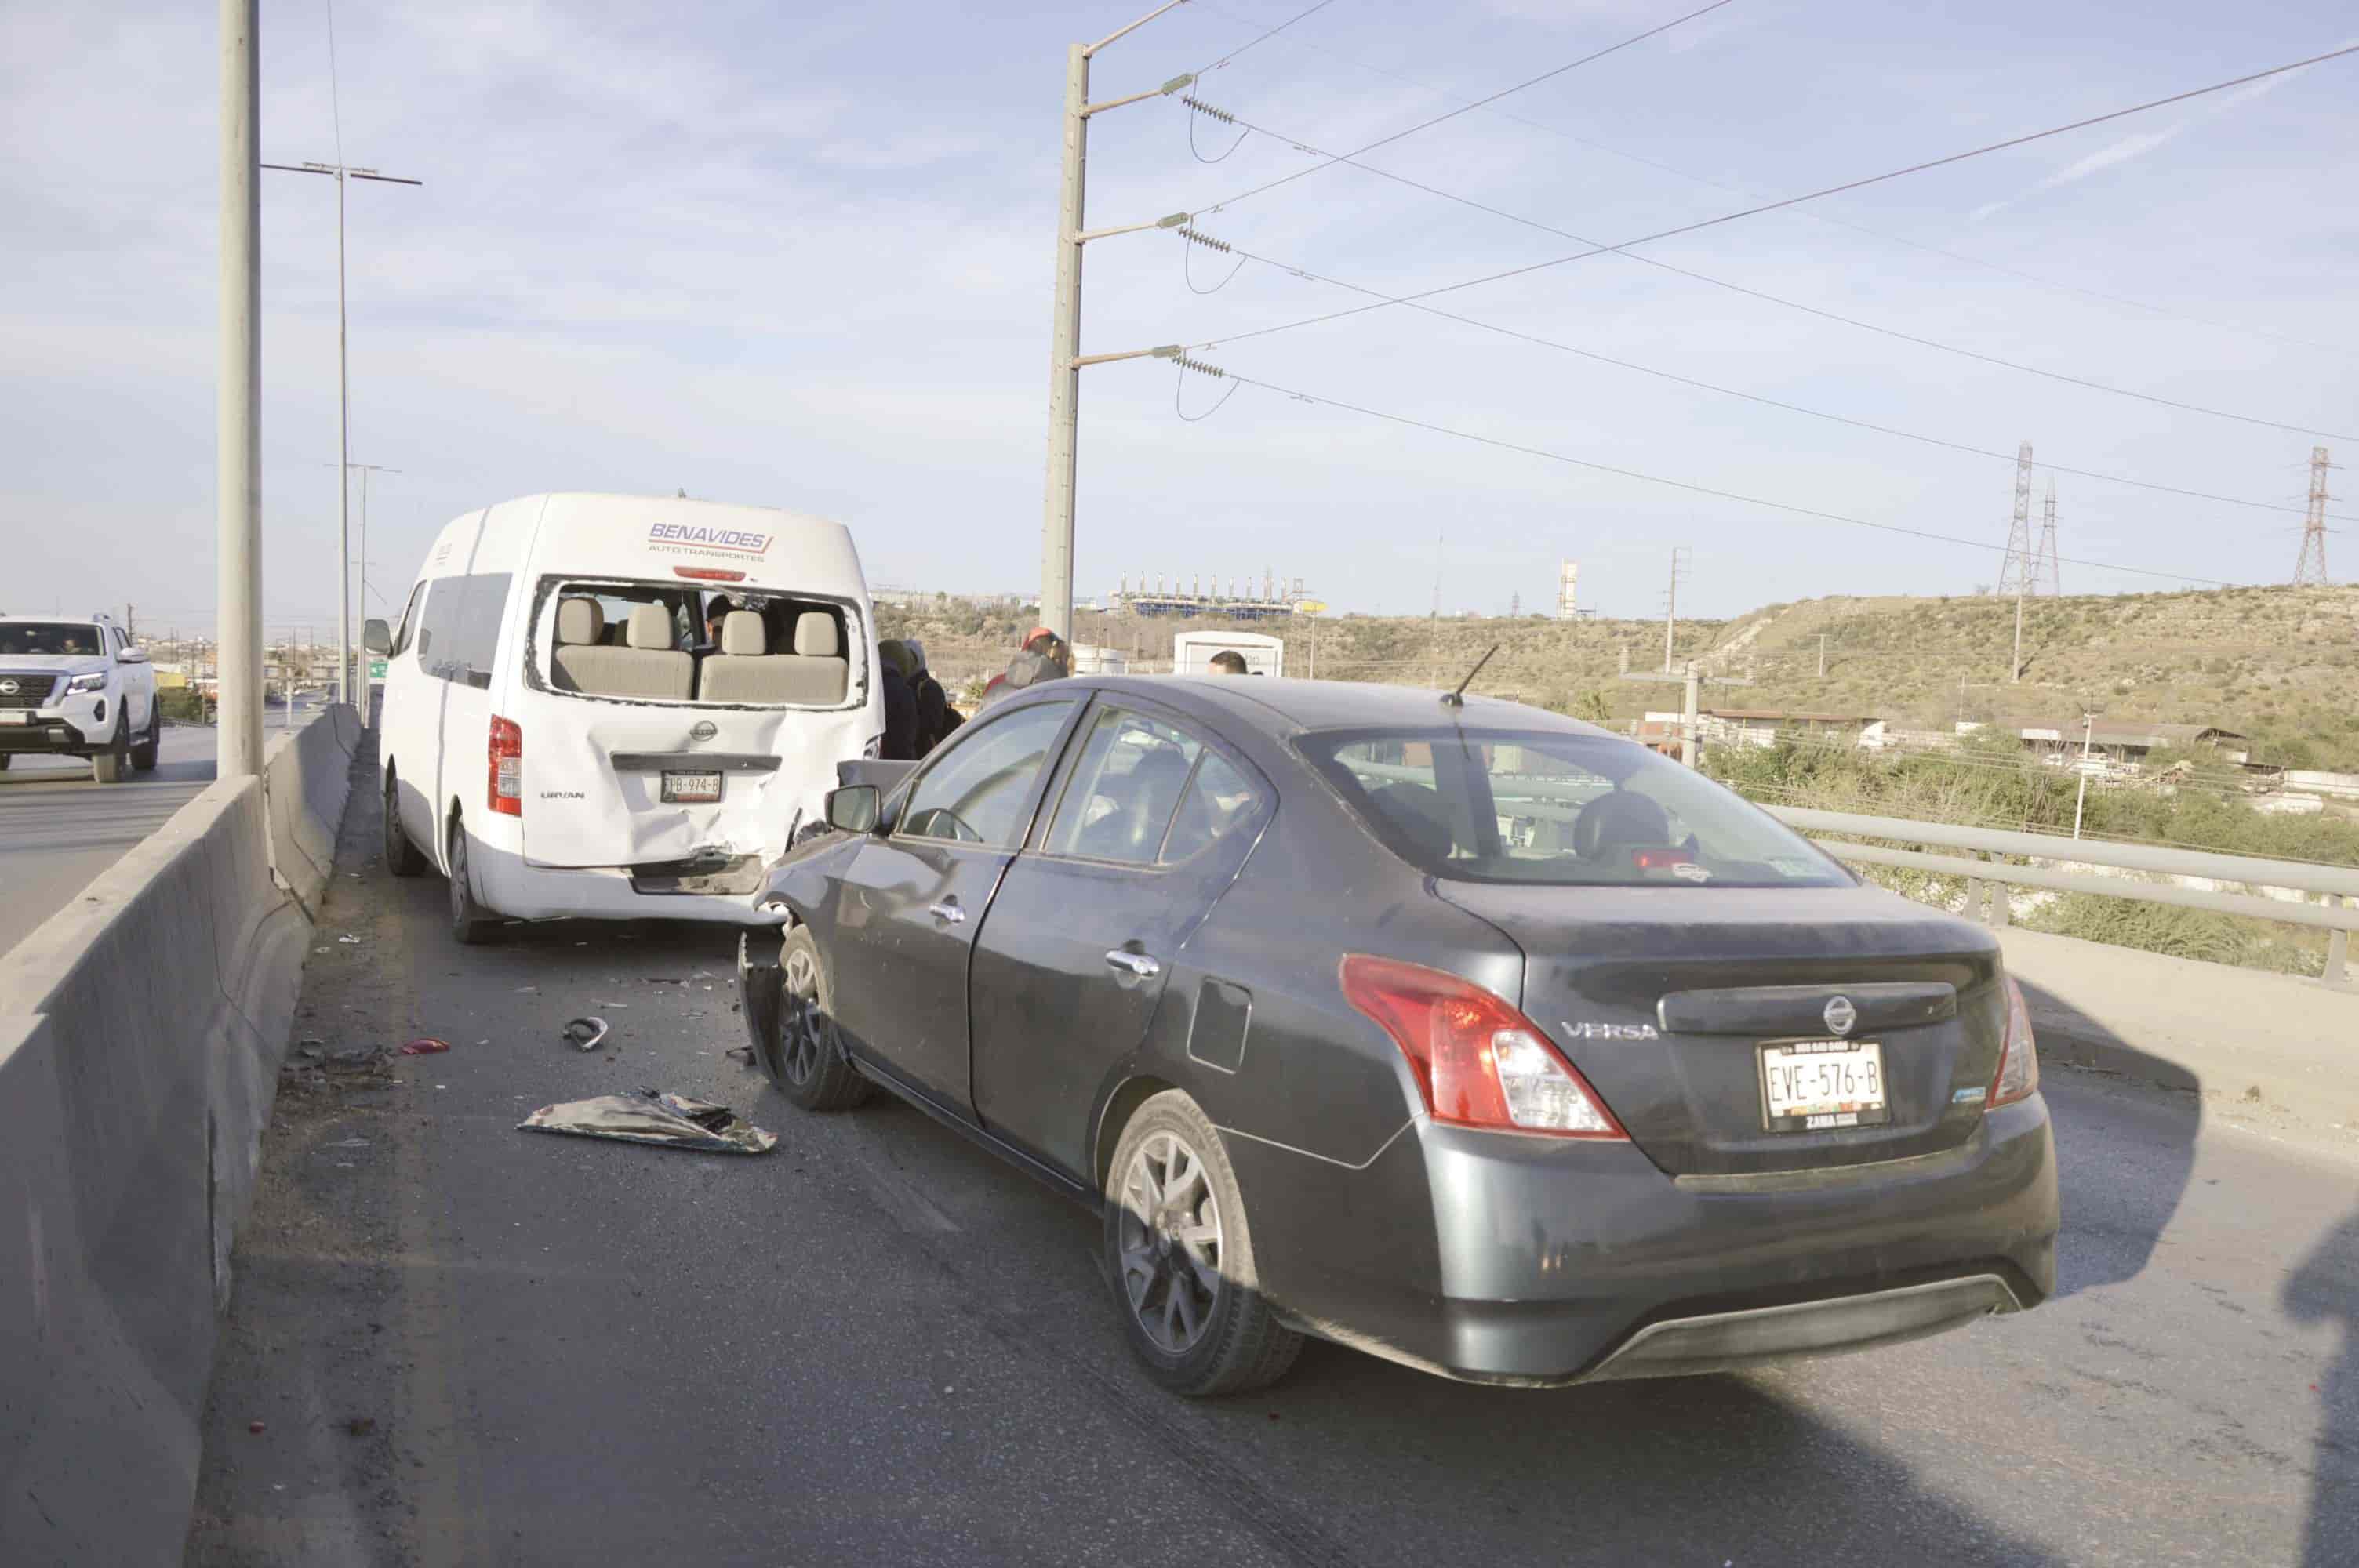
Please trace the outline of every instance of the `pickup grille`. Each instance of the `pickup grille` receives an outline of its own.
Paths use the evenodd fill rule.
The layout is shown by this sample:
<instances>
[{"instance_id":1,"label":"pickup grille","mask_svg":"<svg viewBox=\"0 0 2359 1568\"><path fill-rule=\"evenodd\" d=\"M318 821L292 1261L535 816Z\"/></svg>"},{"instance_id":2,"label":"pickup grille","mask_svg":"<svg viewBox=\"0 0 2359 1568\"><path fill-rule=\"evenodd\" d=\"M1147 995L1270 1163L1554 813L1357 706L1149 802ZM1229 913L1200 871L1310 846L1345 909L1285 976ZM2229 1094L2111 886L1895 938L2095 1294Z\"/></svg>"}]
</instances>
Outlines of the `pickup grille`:
<instances>
[{"instance_id":1,"label":"pickup grille","mask_svg":"<svg viewBox=\"0 0 2359 1568\"><path fill-rule=\"evenodd\" d=\"M48 706L59 677L49 672L16 673L0 670L0 708L29 709ZM13 685L16 690L5 689Z\"/></svg>"}]
</instances>

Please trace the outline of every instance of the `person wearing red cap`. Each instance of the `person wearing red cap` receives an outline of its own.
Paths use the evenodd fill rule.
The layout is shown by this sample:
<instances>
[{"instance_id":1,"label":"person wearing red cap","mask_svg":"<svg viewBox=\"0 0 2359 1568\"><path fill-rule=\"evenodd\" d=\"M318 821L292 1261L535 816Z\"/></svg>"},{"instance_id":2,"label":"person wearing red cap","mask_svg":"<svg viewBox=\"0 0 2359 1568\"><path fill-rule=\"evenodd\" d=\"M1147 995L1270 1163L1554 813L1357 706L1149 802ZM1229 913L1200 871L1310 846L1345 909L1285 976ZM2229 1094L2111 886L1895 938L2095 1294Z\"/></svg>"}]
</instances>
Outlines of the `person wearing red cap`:
<instances>
[{"instance_id":1,"label":"person wearing red cap","mask_svg":"<svg viewBox=\"0 0 2359 1568\"><path fill-rule=\"evenodd\" d=\"M988 684L976 711L991 706L995 700L1047 680L1063 677L1071 674L1071 646L1049 627L1037 626L1026 634L1023 643L1006 671Z\"/></svg>"}]
</instances>

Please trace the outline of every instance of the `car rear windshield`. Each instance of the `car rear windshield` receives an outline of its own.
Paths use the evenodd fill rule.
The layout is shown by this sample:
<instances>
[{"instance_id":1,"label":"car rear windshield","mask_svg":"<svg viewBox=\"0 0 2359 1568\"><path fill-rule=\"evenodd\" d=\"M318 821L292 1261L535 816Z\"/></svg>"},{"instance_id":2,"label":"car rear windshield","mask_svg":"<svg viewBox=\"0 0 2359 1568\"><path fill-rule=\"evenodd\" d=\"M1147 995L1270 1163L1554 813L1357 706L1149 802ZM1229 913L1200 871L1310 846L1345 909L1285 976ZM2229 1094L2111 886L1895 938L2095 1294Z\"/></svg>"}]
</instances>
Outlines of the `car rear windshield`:
<instances>
[{"instance_id":1,"label":"car rear windshield","mask_svg":"<svg viewBox=\"0 0 2359 1568\"><path fill-rule=\"evenodd\" d=\"M0 657L96 655L104 652L103 633L99 626L92 623L18 622L0 624Z\"/></svg>"},{"instance_id":2,"label":"car rear windshield","mask_svg":"<svg viewBox=\"0 0 2359 1568\"><path fill-rule=\"evenodd\" d=\"M1546 731L1481 731L1437 729L1310 732L1295 742L1386 847L1415 868L1439 877L1484 882L1616 886L1844 886L1853 880L1829 857L1740 796L1642 746L1611 737Z\"/></svg>"}]
</instances>

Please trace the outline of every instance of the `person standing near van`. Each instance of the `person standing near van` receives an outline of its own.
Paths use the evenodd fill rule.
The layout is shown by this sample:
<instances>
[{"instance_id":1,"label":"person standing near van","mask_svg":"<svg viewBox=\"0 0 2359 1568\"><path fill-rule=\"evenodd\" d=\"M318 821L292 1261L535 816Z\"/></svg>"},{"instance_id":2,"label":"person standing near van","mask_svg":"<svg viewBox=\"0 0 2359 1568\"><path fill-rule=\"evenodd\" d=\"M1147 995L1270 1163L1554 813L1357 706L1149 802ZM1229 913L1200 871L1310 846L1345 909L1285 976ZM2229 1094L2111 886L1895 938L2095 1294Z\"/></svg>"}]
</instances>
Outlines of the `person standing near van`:
<instances>
[{"instance_id":1,"label":"person standing near van","mask_svg":"<svg viewBox=\"0 0 2359 1568\"><path fill-rule=\"evenodd\" d=\"M949 703L946 691L929 668L922 643L916 639L903 639L915 665L910 677L918 706L918 748L920 754L927 754L963 723L963 718Z\"/></svg>"},{"instance_id":2,"label":"person standing near van","mask_svg":"<svg viewBox=\"0 0 2359 1568\"><path fill-rule=\"evenodd\" d=\"M919 742L919 708L910 674L917 665L907 644L899 639L886 639L878 643L880 680L886 712L886 729L879 755L886 760L916 761L924 753Z\"/></svg>"}]
</instances>

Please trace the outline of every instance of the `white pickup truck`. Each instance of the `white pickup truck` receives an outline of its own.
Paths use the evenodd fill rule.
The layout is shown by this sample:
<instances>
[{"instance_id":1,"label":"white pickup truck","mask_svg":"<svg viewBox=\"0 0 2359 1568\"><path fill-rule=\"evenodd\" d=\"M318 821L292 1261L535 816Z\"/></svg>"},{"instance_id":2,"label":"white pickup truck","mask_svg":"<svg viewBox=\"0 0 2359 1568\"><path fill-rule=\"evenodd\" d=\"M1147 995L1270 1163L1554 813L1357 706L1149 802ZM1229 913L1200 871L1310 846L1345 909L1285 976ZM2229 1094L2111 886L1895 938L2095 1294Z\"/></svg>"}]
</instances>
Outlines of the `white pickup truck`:
<instances>
[{"instance_id":1,"label":"white pickup truck","mask_svg":"<svg viewBox=\"0 0 2359 1568\"><path fill-rule=\"evenodd\" d=\"M0 771L20 754L64 755L90 759L99 784L120 783L127 770L148 771L157 766L162 727L155 676L147 655L110 617L102 613L84 618L0 616Z\"/></svg>"}]
</instances>

